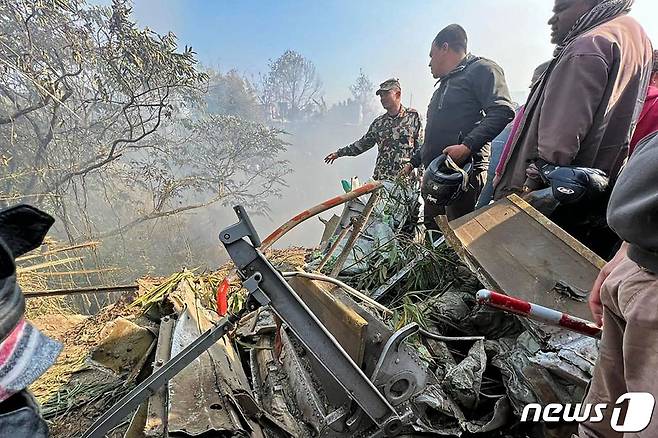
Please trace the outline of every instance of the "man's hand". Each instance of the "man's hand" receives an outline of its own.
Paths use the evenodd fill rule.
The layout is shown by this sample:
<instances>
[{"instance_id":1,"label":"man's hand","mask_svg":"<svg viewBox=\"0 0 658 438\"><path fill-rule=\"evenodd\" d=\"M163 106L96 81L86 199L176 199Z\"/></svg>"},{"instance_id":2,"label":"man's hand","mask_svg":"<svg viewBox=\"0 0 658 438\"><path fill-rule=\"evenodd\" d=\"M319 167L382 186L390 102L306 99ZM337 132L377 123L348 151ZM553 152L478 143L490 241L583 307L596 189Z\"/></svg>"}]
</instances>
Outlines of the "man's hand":
<instances>
[{"instance_id":1,"label":"man's hand","mask_svg":"<svg viewBox=\"0 0 658 438\"><path fill-rule=\"evenodd\" d=\"M600 327L603 325L603 307L601 301L601 287L606 279L610 274L623 260L626 256L628 244L624 242L614 257L602 268L595 281L590 293L588 303L596 324Z\"/></svg>"},{"instance_id":2,"label":"man's hand","mask_svg":"<svg viewBox=\"0 0 658 438\"><path fill-rule=\"evenodd\" d=\"M400 175L405 176L409 176L413 170L414 169L411 163L406 163L403 167L400 172Z\"/></svg>"},{"instance_id":3,"label":"man's hand","mask_svg":"<svg viewBox=\"0 0 658 438\"><path fill-rule=\"evenodd\" d=\"M333 163L339 156L337 152L332 152L334 153L331 153L324 158L325 163L328 164L333 164Z\"/></svg>"},{"instance_id":4,"label":"man's hand","mask_svg":"<svg viewBox=\"0 0 658 438\"><path fill-rule=\"evenodd\" d=\"M443 154L450 156L455 162L457 164L461 166L471 155L471 151L469 147L463 144L455 145L446 147L443 151Z\"/></svg>"}]
</instances>

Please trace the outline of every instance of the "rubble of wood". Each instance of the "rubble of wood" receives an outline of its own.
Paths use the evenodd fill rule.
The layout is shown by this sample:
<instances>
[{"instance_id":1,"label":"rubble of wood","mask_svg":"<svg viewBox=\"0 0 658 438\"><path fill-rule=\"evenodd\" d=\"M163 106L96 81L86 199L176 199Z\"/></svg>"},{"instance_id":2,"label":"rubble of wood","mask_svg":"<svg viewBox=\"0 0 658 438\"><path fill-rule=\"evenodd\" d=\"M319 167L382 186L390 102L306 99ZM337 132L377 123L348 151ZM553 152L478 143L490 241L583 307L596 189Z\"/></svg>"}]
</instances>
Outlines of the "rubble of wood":
<instances>
[{"instance_id":1,"label":"rubble of wood","mask_svg":"<svg viewBox=\"0 0 658 438\"><path fill-rule=\"evenodd\" d=\"M405 219L387 205L378 205L349 249L349 229L368 203L348 203L344 217L330 221L320 248L312 252L304 249L274 250L267 254L280 271L312 271L324 259L323 273L334 271L341 251L347 247L352 268L339 266L337 277L357 292L322 281L292 276L288 282L366 374L372 371L381 351L381 341L411 322L423 327L405 346L430 374L422 392L414 395L412 407L418 419L412 426L415 433L451 437L487 436L518 437L569 436L570 425L544 431L543 425L519 423L520 412L527 403L572 403L581 400L597 355L595 340L537 324L476 304L474 293L490 280L467 247L459 244L459 228L449 239L458 252L446 245L434 246L414 239L402 230ZM109 436L144 437L214 435L219 436L284 437L348 436L328 431L324 419L347 401L331 377L298 342L293 333L264 308L244 316L235 332L201 355ZM43 406L54 437L76 437L104 410L217 321L215 296L219 282L232 271L229 264L216 273L202 274L186 271L141 285L140 291L90 317L46 315L35 321L42 331L66 343L57 365L32 387ZM236 310L244 304L244 292L239 284L232 284L228 309ZM386 293L376 302L367 296L387 285ZM394 238L379 238L385 228ZM393 284L389 279L405 271Z\"/></svg>"}]
</instances>

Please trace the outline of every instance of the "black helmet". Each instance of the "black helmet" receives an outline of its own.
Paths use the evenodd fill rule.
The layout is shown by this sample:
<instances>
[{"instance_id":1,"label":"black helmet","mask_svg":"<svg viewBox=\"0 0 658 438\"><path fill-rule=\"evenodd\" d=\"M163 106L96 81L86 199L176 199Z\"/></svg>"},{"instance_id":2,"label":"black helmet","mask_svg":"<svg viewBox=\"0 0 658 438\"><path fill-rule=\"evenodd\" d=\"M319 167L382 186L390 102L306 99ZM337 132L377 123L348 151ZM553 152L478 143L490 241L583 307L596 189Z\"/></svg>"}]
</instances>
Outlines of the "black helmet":
<instances>
[{"instance_id":1,"label":"black helmet","mask_svg":"<svg viewBox=\"0 0 658 438\"><path fill-rule=\"evenodd\" d=\"M438 206L445 206L449 205L458 199L463 192L467 191L470 177L472 173L473 163L471 158L463 167L457 166L450 157L442 154L431 162L424 174L421 190L425 202L429 202Z\"/></svg>"},{"instance_id":2,"label":"black helmet","mask_svg":"<svg viewBox=\"0 0 658 438\"><path fill-rule=\"evenodd\" d=\"M591 168L563 166L565 167L559 167L543 169L543 173L552 190L553 197L562 204L572 204L590 201L596 202L604 198L608 190L609 180L604 172L598 169Z\"/></svg>"}]
</instances>

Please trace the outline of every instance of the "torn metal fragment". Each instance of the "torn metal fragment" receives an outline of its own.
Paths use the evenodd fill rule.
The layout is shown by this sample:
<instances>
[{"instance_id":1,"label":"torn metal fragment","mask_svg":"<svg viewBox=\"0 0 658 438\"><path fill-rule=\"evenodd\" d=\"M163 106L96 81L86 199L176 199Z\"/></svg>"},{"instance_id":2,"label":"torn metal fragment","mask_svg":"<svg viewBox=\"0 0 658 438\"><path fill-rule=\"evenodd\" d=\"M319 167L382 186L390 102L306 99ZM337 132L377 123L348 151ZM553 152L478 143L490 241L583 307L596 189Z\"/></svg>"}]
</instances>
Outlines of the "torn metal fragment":
<instances>
[{"instance_id":1,"label":"torn metal fragment","mask_svg":"<svg viewBox=\"0 0 658 438\"><path fill-rule=\"evenodd\" d=\"M476 341L469 351L467 357L462 360L458 365L448 370L442 382L442 388L457 402L466 409L474 409L478 403L483 374L486 367L487 359L483 341Z\"/></svg>"}]
</instances>

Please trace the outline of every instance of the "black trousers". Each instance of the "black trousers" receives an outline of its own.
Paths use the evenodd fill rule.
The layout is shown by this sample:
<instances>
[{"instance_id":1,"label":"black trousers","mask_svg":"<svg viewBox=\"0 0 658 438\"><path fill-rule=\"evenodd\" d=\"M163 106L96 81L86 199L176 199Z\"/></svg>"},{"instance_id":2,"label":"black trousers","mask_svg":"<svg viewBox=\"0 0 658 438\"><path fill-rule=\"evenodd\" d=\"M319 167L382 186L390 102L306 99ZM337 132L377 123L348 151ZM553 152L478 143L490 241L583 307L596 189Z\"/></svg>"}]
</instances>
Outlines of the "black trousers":
<instances>
[{"instance_id":1,"label":"black trousers","mask_svg":"<svg viewBox=\"0 0 658 438\"><path fill-rule=\"evenodd\" d=\"M423 221L427 231L440 231L436 223L435 218L440 215L445 215L451 221L474 211L478 199L487 179L487 169L483 170L475 170L469 182L469 187L467 191L463 193L455 202L448 206L437 206L434 204L428 203L425 199L423 215Z\"/></svg>"},{"instance_id":2,"label":"black trousers","mask_svg":"<svg viewBox=\"0 0 658 438\"><path fill-rule=\"evenodd\" d=\"M594 206L559 206L554 213L549 216L551 220L602 258L607 261L613 257L619 248L621 243L620 239L608 225L606 219L606 204Z\"/></svg>"}]
</instances>

